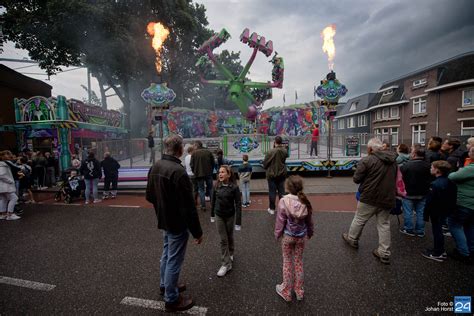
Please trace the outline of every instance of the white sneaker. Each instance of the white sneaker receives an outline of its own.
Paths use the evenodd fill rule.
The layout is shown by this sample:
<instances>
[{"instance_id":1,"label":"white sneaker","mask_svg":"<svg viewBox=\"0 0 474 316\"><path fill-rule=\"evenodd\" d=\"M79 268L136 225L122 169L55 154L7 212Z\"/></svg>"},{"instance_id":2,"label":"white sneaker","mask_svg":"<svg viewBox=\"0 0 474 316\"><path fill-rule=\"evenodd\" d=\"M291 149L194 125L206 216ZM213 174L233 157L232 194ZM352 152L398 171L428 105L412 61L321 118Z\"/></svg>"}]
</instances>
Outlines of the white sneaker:
<instances>
[{"instance_id":1,"label":"white sneaker","mask_svg":"<svg viewBox=\"0 0 474 316\"><path fill-rule=\"evenodd\" d=\"M210 217L211 224L212 223L216 222L215 221L215 217Z\"/></svg>"},{"instance_id":2,"label":"white sneaker","mask_svg":"<svg viewBox=\"0 0 474 316\"><path fill-rule=\"evenodd\" d=\"M268 208L267 211L269 214L274 215L275 211L272 209Z\"/></svg>"},{"instance_id":3,"label":"white sneaker","mask_svg":"<svg viewBox=\"0 0 474 316\"><path fill-rule=\"evenodd\" d=\"M232 269L231 267L221 266L218 272L217 271L217 276L220 277L222 277L226 275L226 273Z\"/></svg>"},{"instance_id":4,"label":"white sneaker","mask_svg":"<svg viewBox=\"0 0 474 316\"><path fill-rule=\"evenodd\" d=\"M93 203L99 203L103 201L100 199L95 199L94 198Z\"/></svg>"},{"instance_id":5,"label":"white sneaker","mask_svg":"<svg viewBox=\"0 0 474 316\"><path fill-rule=\"evenodd\" d=\"M205 196L205 201L210 201L210 197L209 196Z\"/></svg>"},{"instance_id":6,"label":"white sneaker","mask_svg":"<svg viewBox=\"0 0 474 316\"><path fill-rule=\"evenodd\" d=\"M234 256L232 255L231 254L230 258L233 263L234 260Z\"/></svg>"},{"instance_id":7,"label":"white sneaker","mask_svg":"<svg viewBox=\"0 0 474 316\"><path fill-rule=\"evenodd\" d=\"M7 217L7 215L2 215L4 214L0 215L0 220L5 220Z\"/></svg>"},{"instance_id":8,"label":"white sneaker","mask_svg":"<svg viewBox=\"0 0 474 316\"><path fill-rule=\"evenodd\" d=\"M13 214L7 216L6 220L17 220L22 218L17 215L13 213Z\"/></svg>"},{"instance_id":9,"label":"white sneaker","mask_svg":"<svg viewBox=\"0 0 474 316\"><path fill-rule=\"evenodd\" d=\"M85 204L89 204L90 202L91 201L87 200L86 199Z\"/></svg>"}]
</instances>

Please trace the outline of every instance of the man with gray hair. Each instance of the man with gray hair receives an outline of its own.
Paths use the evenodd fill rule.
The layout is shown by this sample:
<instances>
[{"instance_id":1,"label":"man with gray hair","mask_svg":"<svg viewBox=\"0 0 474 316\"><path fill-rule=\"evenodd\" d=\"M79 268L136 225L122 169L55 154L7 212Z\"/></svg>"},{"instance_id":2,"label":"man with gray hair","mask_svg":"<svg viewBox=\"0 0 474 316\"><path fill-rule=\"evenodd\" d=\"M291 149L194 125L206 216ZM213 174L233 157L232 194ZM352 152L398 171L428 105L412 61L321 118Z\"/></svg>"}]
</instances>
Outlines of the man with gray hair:
<instances>
[{"instance_id":1,"label":"man with gray hair","mask_svg":"<svg viewBox=\"0 0 474 316\"><path fill-rule=\"evenodd\" d=\"M161 159L153 165L148 174L148 180L146 192L146 198L154 207L158 222L158 228L164 231L163 235L164 243L160 267L160 292L164 296L166 312L176 312L190 309L194 304L193 300L178 293L186 289L184 284L178 285L179 276L184 259L189 235L188 230L195 239L195 244L200 244L202 240L202 230L193 197L191 182L185 169L181 164L180 158L184 151L182 138L178 135L171 135L164 140L164 153Z\"/></svg>"},{"instance_id":2,"label":"man with gray hair","mask_svg":"<svg viewBox=\"0 0 474 316\"><path fill-rule=\"evenodd\" d=\"M358 243L364 227L367 222L372 216L376 216L379 240L379 244L378 248L373 250L373 255L379 259L382 264L389 264L390 250L390 211L395 205L396 183L397 166L396 161L396 154L392 152L383 150L382 142L376 138L371 138L367 144L368 150L368 155L360 160L357 166L353 179L356 184L360 184L359 188L360 196L356 212L348 233L343 233L342 236L346 243L352 247L357 249L359 245Z\"/></svg>"}]
</instances>

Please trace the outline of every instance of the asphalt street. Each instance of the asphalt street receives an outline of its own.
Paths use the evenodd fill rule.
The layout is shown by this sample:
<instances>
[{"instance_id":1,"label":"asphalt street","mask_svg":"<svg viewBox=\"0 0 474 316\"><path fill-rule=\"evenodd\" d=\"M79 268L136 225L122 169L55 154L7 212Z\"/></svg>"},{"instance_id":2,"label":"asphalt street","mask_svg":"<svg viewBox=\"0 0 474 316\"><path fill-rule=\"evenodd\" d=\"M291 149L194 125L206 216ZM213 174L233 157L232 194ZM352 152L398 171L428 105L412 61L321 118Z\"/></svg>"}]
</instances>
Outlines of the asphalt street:
<instances>
[{"instance_id":1,"label":"asphalt street","mask_svg":"<svg viewBox=\"0 0 474 316\"><path fill-rule=\"evenodd\" d=\"M301 302L285 303L275 292L275 285L281 281L282 260L280 247L273 237L274 218L265 211L245 210L243 216L242 231L236 233L236 250L233 270L222 279L215 276L220 264L219 243L216 227L209 220L209 213L200 213L204 234L203 245L196 245L190 240L181 279L187 284L187 294L194 298L201 314L214 315L240 314L263 315L376 315L412 315L425 313L425 309L445 303L449 305L457 295L474 296L474 267L450 260L440 263L428 260L419 255L421 250L432 245L431 232L427 227L427 238L409 237L399 234L397 219L392 217L392 261L390 266L381 265L370 253L378 245L374 219L369 222L362 237L359 250L351 249L342 242L341 233L347 230L353 217L353 212L314 212L315 236L307 243L304 255L305 271L305 299ZM15 222L0 221L0 315L35 314L47 315L68 314L106 314L141 315L162 313L157 309L121 304L126 297L162 302L159 292L159 260L162 249L162 234L156 227L156 216L151 208L112 207L98 204L94 206L38 204L26 206L23 218ZM47 291L7 284L8 278L39 282L55 286ZM447 238L448 250L454 247L452 240Z\"/></svg>"}]
</instances>

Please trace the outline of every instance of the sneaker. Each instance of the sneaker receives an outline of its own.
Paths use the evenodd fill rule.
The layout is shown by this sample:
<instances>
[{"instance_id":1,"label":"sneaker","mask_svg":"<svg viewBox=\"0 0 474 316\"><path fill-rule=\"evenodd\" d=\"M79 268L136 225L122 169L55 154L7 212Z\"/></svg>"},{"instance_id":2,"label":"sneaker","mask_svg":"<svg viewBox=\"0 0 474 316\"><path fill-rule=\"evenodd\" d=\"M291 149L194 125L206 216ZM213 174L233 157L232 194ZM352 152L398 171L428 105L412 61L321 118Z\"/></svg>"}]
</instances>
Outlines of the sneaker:
<instances>
[{"instance_id":1,"label":"sneaker","mask_svg":"<svg viewBox=\"0 0 474 316\"><path fill-rule=\"evenodd\" d=\"M110 195L112 196L109 198L114 199L116 198L116 195Z\"/></svg>"},{"instance_id":2,"label":"sneaker","mask_svg":"<svg viewBox=\"0 0 474 316\"><path fill-rule=\"evenodd\" d=\"M443 256L443 254L439 255L435 255L433 250L429 249L427 249L423 251L422 250L421 255L424 257L428 259L430 259L438 262L442 262L447 259Z\"/></svg>"},{"instance_id":3,"label":"sneaker","mask_svg":"<svg viewBox=\"0 0 474 316\"><path fill-rule=\"evenodd\" d=\"M186 289L186 285L184 283L180 283L177 285L178 291L179 292L184 292ZM165 287L161 287L160 285L160 295L163 296L164 296L165 292Z\"/></svg>"},{"instance_id":4,"label":"sneaker","mask_svg":"<svg viewBox=\"0 0 474 316\"><path fill-rule=\"evenodd\" d=\"M415 233L412 231L411 231L404 229L400 229L400 231L403 235L404 234L408 236L413 236L411 237L415 236Z\"/></svg>"},{"instance_id":5,"label":"sneaker","mask_svg":"<svg viewBox=\"0 0 474 316\"><path fill-rule=\"evenodd\" d=\"M215 217L210 217L210 222L213 223L215 222Z\"/></svg>"},{"instance_id":6,"label":"sneaker","mask_svg":"<svg viewBox=\"0 0 474 316\"><path fill-rule=\"evenodd\" d=\"M359 245L358 247L358 242L359 241L350 239L347 233L343 233L342 236L343 240L350 246L356 249L358 249Z\"/></svg>"},{"instance_id":7,"label":"sneaker","mask_svg":"<svg viewBox=\"0 0 474 316\"><path fill-rule=\"evenodd\" d=\"M447 237L452 237L452 234L448 231L444 232L443 231L443 235Z\"/></svg>"},{"instance_id":8,"label":"sneaker","mask_svg":"<svg viewBox=\"0 0 474 316\"><path fill-rule=\"evenodd\" d=\"M380 262L387 265L390 264L390 260L389 257L384 257L380 255L377 249L374 249L372 253L373 253L374 256L380 260Z\"/></svg>"},{"instance_id":9,"label":"sneaker","mask_svg":"<svg viewBox=\"0 0 474 316\"><path fill-rule=\"evenodd\" d=\"M21 217L13 213L13 214L8 215L6 218L7 221L13 220L17 220L22 218Z\"/></svg>"},{"instance_id":10,"label":"sneaker","mask_svg":"<svg viewBox=\"0 0 474 316\"><path fill-rule=\"evenodd\" d=\"M247 204L242 204L242 208L246 208L247 206Z\"/></svg>"},{"instance_id":11,"label":"sneaker","mask_svg":"<svg viewBox=\"0 0 474 316\"><path fill-rule=\"evenodd\" d=\"M85 204L89 204L90 202L91 201L87 200L86 199Z\"/></svg>"},{"instance_id":12,"label":"sneaker","mask_svg":"<svg viewBox=\"0 0 474 316\"><path fill-rule=\"evenodd\" d=\"M7 217L8 216L3 214L1 215L0 216L0 220L5 220Z\"/></svg>"},{"instance_id":13,"label":"sneaker","mask_svg":"<svg viewBox=\"0 0 474 316\"><path fill-rule=\"evenodd\" d=\"M275 212L276 211L270 208L268 208L267 211L269 214L274 215Z\"/></svg>"},{"instance_id":14,"label":"sneaker","mask_svg":"<svg viewBox=\"0 0 474 316\"><path fill-rule=\"evenodd\" d=\"M108 195L104 195L102 199L105 200L109 199L109 196Z\"/></svg>"},{"instance_id":15,"label":"sneaker","mask_svg":"<svg viewBox=\"0 0 474 316\"><path fill-rule=\"evenodd\" d=\"M226 275L228 271L229 272L232 268L233 267L221 266L217 273L218 278L219 277L222 277Z\"/></svg>"},{"instance_id":16,"label":"sneaker","mask_svg":"<svg viewBox=\"0 0 474 316\"><path fill-rule=\"evenodd\" d=\"M232 255L231 254L230 259L233 263L234 259L234 256Z\"/></svg>"},{"instance_id":17,"label":"sneaker","mask_svg":"<svg viewBox=\"0 0 474 316\"><path fill-rule=\"evenodd\" d=\"M94 198L93 203L99 203L103 201L100 199L95 199Z\"/></svg>"},{"instance_id":18,"label":"sneaker","mask_svg":"<svg viewBox=\"0 0 474 316\"><path fill-rule=\"evenodd\" d=\"M283 286L281 284L277 284L276 287L276 293L281 297L287 302L291 302L292 298L290 297L286 297L283 293Z\"/></svg>"},{"instance_id":19,"label":"sneaker","mask_svg":"<svg viewBox=\"0 0 474 316\"><path fill-rule=\"evenodd\" d=\"M416 233L416 236L422 238L425 236L425 233Z\"/></svg>"},{"instance_id":20,"label":"sneaker","mask_svg":"<svg viewBox=\"0 0 474 316\"><path fill-rule=\"evenodd\" d=\"M168 312L176 312L188 310L194 306L194 301L190 298L185 297L180 294L177 301L172 303L165 302L165 311Z\"/></svg>"},{"instance_id":21,"label":"sneaker","mask_svg":"<svg viewBox=\"0 0 474 316\"><path fill-rule=\"evenodd\" d=\"M205 201L210 201L210 197L209 196L205 196Z\"/></svg>"}]
</instances>

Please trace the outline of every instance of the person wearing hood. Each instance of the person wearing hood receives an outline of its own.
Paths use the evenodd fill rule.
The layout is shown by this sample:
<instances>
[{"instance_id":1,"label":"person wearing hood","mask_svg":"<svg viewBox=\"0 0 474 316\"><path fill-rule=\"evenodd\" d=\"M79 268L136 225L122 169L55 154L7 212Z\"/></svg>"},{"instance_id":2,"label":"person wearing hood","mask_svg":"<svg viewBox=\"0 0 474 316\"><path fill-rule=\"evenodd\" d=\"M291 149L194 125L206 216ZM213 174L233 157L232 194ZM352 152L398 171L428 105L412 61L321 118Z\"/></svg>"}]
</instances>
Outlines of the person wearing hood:
<instances>
[{"instance_id":1,"label":"person wearing hood","mask_svg":"<svg viewBox=\"0 0 474 316\"><path fill-rule=\"evenodd\" d=\"M405 144L401 144L397 147L397 151L398 155L396 159L396 162L399 167L400 167L406 162L410 159L409 152L409 147Z\"/></svg>"},{"instance_id":2,"label":"person wearing hood","mask_svg":"<svg viewBox=\"0 0 474 316\"><path fill-rule=\"evenodd\" d=\"M91 190L92 191L93 201L95 203L101 202L98 195L98 184L99 180L102 176L102 172L100 163L95 157L94 152L89 152L87 159L83 161L80 170L81 173L84 177L86 189L85 190L85 205L90 203Z\"/></svg>"},{"instance_id":3,"label":"person wearing hood","mask_svg":"<svg viewBox=\"0 0 474 316\"><path fill-rule=\"evenodd\" d=\"M357 184L360 184L360 199L357 206L357 210L348 232L341 235L344 240L349 246L357 249L359 245L359 240L365 225L371 217L376 216L379 244L378 248L373 250L373 255L377 258L384 264L390 264L390 248L391 244L390 227L390 210L395 207L396 191L396 177L397 173L396 154L392 152L382 150L382 142L376 138L371 138L367 145L368 151L368 155L360 160L352 180Z\"/></svg>"},{"instance_id":4,"label":"person wearing hood","mask_svg":"<svg viewBox=\"0 0 474 316\"><path fill-rule=\"evenodd\" d=\"M305 244L305 238L309 239L313 236L314 226L312 218L312 208L311 204L303 191L303 179L299 176L294 175L289 177L285 182L285 190L290 193L280 199L276 219L274 235L277 240L283 237L281 242L282 246L283 264L283 283L276 285L276 292L286 301L292 301L292 291L294 290L297 300L302 300L304 296L303 252Z\"/></svg>"},{"instance_id":5,"label":"person wearing hood","mask_svg":"<svg viewBox=\"0 0 474 316\"><path fill-rule=\"evenodd\" d=\"M13 220L21 219L14 212L15 205L18 200L18 196L16 194L16 190L15 181L9 165L4 161L8 160L11 155L11 151L0 151L0 219Z\"/></svg>"},{"instance_id":6,"label":"person wearing hood","mask_svg":"<svg viewBox=\"0 0 474 316\"><path fill-rule=\"evenodd\" d=\"M402 201L403 209L404 225L400 232L409 236L413 236L424 237L425 233L424 232L425 225L424 216L424 211L426 202L426 198L429 192L432 178L431 171L431 164L425 160L425 151L422 147L412 147L411 159L400 168L406 188L407 195ZM416 213L415 227L413 224L413 213Z\"/></svg>"},{"instance_id":7,"label":"person wearing hood","mask_svg":"<svg viewBox=\"0 0 474 316\"><path fill-rule=\"evenodd\" d=\"M118 175L119 175L120 164L111 156L110 152L104 152L104 159L101 163L101 166L104 172L104 188L103 199L113 198L112 199L116 198L117 192ZM110 193L110 186L112 183L112 190Z\"/></svg>"}]
</instances>

